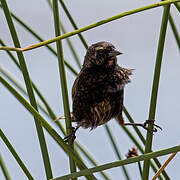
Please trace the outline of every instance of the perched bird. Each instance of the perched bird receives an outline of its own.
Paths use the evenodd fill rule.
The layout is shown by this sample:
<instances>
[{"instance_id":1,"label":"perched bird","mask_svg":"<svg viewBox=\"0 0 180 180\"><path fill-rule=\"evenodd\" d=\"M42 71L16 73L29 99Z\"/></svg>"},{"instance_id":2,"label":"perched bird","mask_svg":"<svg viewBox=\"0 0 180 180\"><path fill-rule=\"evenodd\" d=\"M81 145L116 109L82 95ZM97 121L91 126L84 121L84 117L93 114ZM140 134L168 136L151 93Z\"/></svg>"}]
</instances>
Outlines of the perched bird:
<instances>
[{"instance_id":1,"label":"perched bird","mask_svg":"<svg viewBox=\"0 0 180 180\"><path fill-rule=\"evenodd\" d=\"M131 69L125 68L120 67L117 63L117 56L123 54L117 50L114 45L108 42L99 42L94 44L89 47L85 56L84 63L82 68L73 85L72 90L73 109L72 114L72 121L77 123L77 127L75 128L73 134L75 138L75 131L80 127L93 129L108 122L110 119L114 118L122 125L134 125L141 126L147 129L147 123L153 123L151 120L147 121L143 124L135 123L125 123L122 114L123 106L124 88L126 84L130 82L129 76L133 73ZM70 137L67 135L66 139Z\"/></svg>"}]
</instances>

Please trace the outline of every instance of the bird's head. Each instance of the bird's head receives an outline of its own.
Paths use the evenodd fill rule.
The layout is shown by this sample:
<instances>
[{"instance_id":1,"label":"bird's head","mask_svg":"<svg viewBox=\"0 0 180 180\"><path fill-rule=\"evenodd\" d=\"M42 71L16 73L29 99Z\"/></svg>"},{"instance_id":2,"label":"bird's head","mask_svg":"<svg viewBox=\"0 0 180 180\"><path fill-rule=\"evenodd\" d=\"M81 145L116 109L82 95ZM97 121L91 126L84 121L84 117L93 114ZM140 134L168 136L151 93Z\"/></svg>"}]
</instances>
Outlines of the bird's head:
<instances>
[{"instance_id":1,"label":"bird's head","mask_svg":"<svg viewBox=\"0 0 180 180\"><path fill-rule=\"evenodd\" d=\"M117 56L121 54L123 54L117 50L116 50L115 46L108 42L97 42L99 43L92 44L88 49L85 57L84 64L83 66L87 67L98 66L102 66L111 67L116 65L117 63Z\"/></svg>"}]
</instances>

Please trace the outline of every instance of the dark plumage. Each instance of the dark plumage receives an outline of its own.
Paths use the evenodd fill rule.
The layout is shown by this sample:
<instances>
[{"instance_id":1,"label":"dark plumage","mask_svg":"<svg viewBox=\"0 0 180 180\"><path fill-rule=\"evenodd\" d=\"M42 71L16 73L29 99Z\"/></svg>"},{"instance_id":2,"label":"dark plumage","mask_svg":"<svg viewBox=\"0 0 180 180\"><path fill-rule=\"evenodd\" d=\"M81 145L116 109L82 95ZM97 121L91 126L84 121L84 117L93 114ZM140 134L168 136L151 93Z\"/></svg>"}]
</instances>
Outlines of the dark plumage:
<instances>
[{"instance_id":1,"label":"dark plumage","mask_svg":"<svg viewBox=\"0 0 180 180\"><path fill-rule=\"evenodd\" d=\"M72 121L77 122L78 127L82 126L84 128L90 128L92 129L108 122L111 118L115 118L119 123L124 124L124 121L122 115L123 102L124 90L125 85L130 82L129 75L132 75L131 69L127 69L120 67L117 63L117 55L123 54L115 49L114 45L108 42L99 42L94 44L89 47L85 57L83 67L80 72L74 83L72 90L73 108L72 117Z\"/></svg>"},{"instance_id":2,"label":"dark plumage","mask_svg":"<svg viewBox=\"0 0 180 180\"><path fill-rule=\"evenodd\" d=\"M136 123L125 123L122 114L123 106L124 88L126 84L130 82L130 78L129 77L132 73L131 69L124 68L120 67L117 63L117 56L121 54L111 43L107 42L99 42L94 44L89 47L85 56L84 63L82 68L73 85L72 91L73 107L72 117L72 121L77 123L77 127L74 129L73 133L65 138L67 140L72 134L75 139L75 134L76 130L80 127L93 129L108 122L110 119L114 118L122 125L134 125L144 127L142 128L147 129L147 124L152 124L159 128L159 126L153 124L154 120L147 120L144 124ZM154 128L150 132L156 132L158 129Z\"/></svg>"}]
</instances>

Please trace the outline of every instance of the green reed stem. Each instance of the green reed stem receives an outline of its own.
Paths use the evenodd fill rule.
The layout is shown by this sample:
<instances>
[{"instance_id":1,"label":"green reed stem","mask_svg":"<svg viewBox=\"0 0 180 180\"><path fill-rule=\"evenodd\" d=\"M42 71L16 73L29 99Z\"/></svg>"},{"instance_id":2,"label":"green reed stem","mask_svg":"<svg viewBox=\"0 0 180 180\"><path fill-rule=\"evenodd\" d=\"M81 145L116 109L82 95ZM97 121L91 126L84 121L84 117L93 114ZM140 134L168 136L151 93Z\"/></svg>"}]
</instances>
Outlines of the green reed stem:
<instances>
[{"instance_id":1,"label":"green reed stem","mask_svg":"<svg viewBox=\"0 0 180 180\"><path fill-rule=\"evenodd\" d=\"M145 145L145 139L142 134L136 126L133 126L134 129L138 135L138 136L144 145ZM126 116L131 123L135 123L131 116L125 107L123 107L123 110ZM170 180L169 176L168 175L164 169L162 172L162 173L166 180ZM154 161L159 168L161 167L161 165L158 159L157 158L153 158ZM157 170L158 169L154 166L152 167L154 171L155 173ZM132 138L133 135L131 135L129 134L131 134L129 130L128 136L129 135L131 136L128 137ZM144 154L143 148L142 147L140 151L142 151L140 152ZM151 166L153 165L151 162ZM160 175L159 177L162 179ZM138 142L137 139L136 142Z\"/></svg>"},{"instance_id":2,"label":"green reed stem","mask_svg":"<svg viewBox=\"0 0 180 180\"><path fill-rule=\"evenodd\" d=\"M44 41L42 37L39 36L36 32L31 29L33 28L31 28L19 18L14 14L11 12L10 11L11 16L23 27L29 32L38 40L42 42ZM76 70L66 61L65 60L65 64L70 71L75 75L76 75L78 74ZM47 45L46 44L47 49L51 51L49 52L52 52L56 57L57 55L57 54L53 48L51 46ZM6 45L1 44L4 46ZM1 8L1 4L0 6Z\"/></svg>"},{"instance_id":3,"label":"green reed stem","mask_svg":"<svg viewBox=\"0 0 180 180\"><path fill-rule=\"evenodd\" d=\"M19 50L18 48L17 51L26 51L41 47L42 46L52 43L59 40L65 39L65 38L73 36L80 33L94 28L110 22L126 16L134 14L140 12L150 9L156 8L158 7L167 5L172 3L179 2L180 0L166 0L168 1L164 1L149 5L126 12L122 13L106 19L100 21L84 27L79 29L65 34L51 39L25 48ZM0 47L0 50L11 50L11 48L9 47ZM16 50L15 48L14 50Z\"/></svg>"},{"instance_id":4,"label":"green reed stem","mask_svg":"<svg viewBox=\"0 0 180 180\"><path fill-rule=\"evenodd\" d=\"M33 116L35 116L36 119L40 121L43 126L47 131L53 138L56 141L58 145L60 145L63 150L76 161L77 165L80 170L85 169L87 168L85 164L79 159L77 154L69 147L59 135L49 124L39 113L32 105L27 102L25 98L18 93L15 88L13 88L1 75L0 77L0 81L14 96ZM93 179L97 179L92 175L91 175L87 177L89 180Z\"/></svg>"},{"instance_id":5,"label":"green reed stem","mask_svg":"<svg viewBox=\"0 0 180 180\"><path fill-rule=\"evenodd\" d=\"M48 103L47 102L44 97L39 90L33 81L31 80L32 85L35 91L41 100L44 104L46 108L47 109L49 114L54 121L57 118L55 114ZM22 71L20 66L18 62L12 53L8 51L6 51L7 53L16 65L20 71ZM12 77L9 76L10 77L8 77L10 81L14 83L24 94L27 91L22 90L22 87L18 87L18 83L16 83L16 80ZM62 132L66 132L65 131L63 127L59 121L57 121L55 122L57 126L61 129ZM7 71L6 73L2 67L1 66L1 70L3 73L3 70L7 77L8 75L7 76ZM0 44L5 45L4 43L0 38ZM41 108L41 109L44 113L44 109ZM27 93L26 94L27 96Z\"/></svg>"},{"instance_id":6,"label":"green reed stem","mask_svg":"<svg viewBox=\"0 0 180 180\"><path fill-rule=\"evenodd\" d=\"M64 111L66 126L66 130L67 134L69 134L73 133L71 119L69 103L68 94L67 84L66 75L64 64L63 52L62 41L58 41L56 42L57 50L57 54L59 66L59 70L61 83L62 96L63 100ZM59 17L58 2L57 0L53 0L53 10L54 18L55 34L56 36L60 36L61 34L60 30ZM70 168L71 172L76 172L76 166L74 161L70 156L69 158L70 164ZM72 138L69 138L68 141L68 143L71 147L73 150L73 142Z\"/></svg>"},{"instance_id":7,"label":"green reed stem","mask_svg":"<svg viewBox=\"0 0 180 180\"><path fill-rule=\"evenodd\" d=\"M6 180L11 180L11 178L9 174L8 170L6 166L2 156L0 152L0 166L4 176Z\"/></svg>"},{"instance_id":8,"label":"green reed stem","mask_svg":"<svg viewBox=\"0 0 180 180\"><path fill-rule=\"evenodd\" d=\"M105 170L129 164L141 161L148 160L152 158L162 156L173 153L174 152L179 152L180 150L180 146L176 146L174 147L173 147L157 151L149 153L144 154L139 156L134 157L123 160L117 161L110 163L106 164L96 167L84 170L70 174L57 178L51 179L54 180L65 180L82 176L94 173Z\"/></svg>"},{"instance_id":9,"label":"green reed stem","mask_svg":"<svg viewBox=\"0 0 180 180\"><path fill-rule=\"evenodd\" d=\"M26 91L18 81L17 83L17 80L10 74L2 67L0 65L0 72L11 82L25 95L27 96L27 92ZM81 144L76 141L75 144L80 151L82 152L92 165L97 166L98 166L98 164L93 158ZM56 119L56 115L55 118L53 114L53 116L42 106L40 102L37 101L38 106L41 111L48 117L50 117L52 120ZM100 172L102 176L103 177L105 177L103 178L107 180L111 179L107 176L107 174L103 172ZM62 125L60 124L62 128L61 130L64 135L65 135L65 131ZM77 153L76 149L75 152ZM59 123L59 121L56 122Z\"/></svg>"},{"instance_id":10,"label":"green reed stem","mask_svg":"<svg viewBox=\"0 0 180 180\"><path fill-rule=\"evenodd\" d=\"M56 115L55 114L50 107L42 94L41 95L39 91L38 95L41 100L44 104L46 108L46 109L40 105L41 104L37 102L37 103L39 107L49 118L49 115L51 119L54 120L56 119ZM27 92L25 90L22 86L22 85L17 82L5 69L0 66L0 72L2 72L5 76L6 77L21 91L27 96ZM81 151L94 166L96 166L98 165L93 158L89 154L82 145L81 146L78 142L74 142ZM21 70L19 65L16 59L12 54L11 52L7 51L8 55L12 58L14 62L20 70ZM55 121L56 124L60 129L65 136L65 130L59 121ZM110 179L104 172L100 172L102 175L106 180ZM38 90L33 82L32 81L33 86L35 89L36 92ZM5 44L3 43L0 39L0 43L1 43ZM78 153L77 150L76 153ZM47 108L47 112L46 110Z\"/></svg>"},{"instance_id":11,"label":"green reed stem","mask_svg":"<svg viewBox=\"0 0 180 180\"><path fill-rule=\"evenodd\" d=\"M156 59L156 63L155 67L153 85L152 90L150 107L149 114L149 119L155 119L155 115L157 102L157 97L158 93L159 83L161 68L162 59L164 47L165 37L167 28L168 16L169 18L170 5L168 5L164 7L164 10L162 20L160 33L158 47ZM152 140L153 138L152 133L147 132L145 147L145 153L147 153L151 151L152 144ZM149 174L149 170L150 162L151 161L148 160L144 161L142 180L148 180ZM153 127L152 125L148 125L148 127L151 131Z\"/></svg>"},{"instance_id":12,"label":"green reed stem","mask_svg":"<svg viewBox=\"0 0 180 180\"><path fill-rule=\"evenodd\" d=\"M17 154L15 150L5 135L1 129L0 130L0 136L6 145L13 156L16 160L19 165L29 180L34 180L34 179L29 171L23 162L20 158L18 154Z\"/></svg>"},{"instance_id":13,"label":"green reed stem","mask_svg":"<svg viewBox=\"0 0 180 180\"><path fill-rule=\"evenodd\" d=\"M173 33L175 37L176 42L178 46L180 52L180 37L177 29L173 19L171 15L169 15L169 20Z\"/></svg>"},{"instance_id":14,"label":"green reed stem","mask_svg":"<svg viewBox=\"0 0 180 180\"><path fill-rule=\"evenodd\" d=\"M122 128L126 133L138 149L143 155L145 153L142 146L141 145L131 132L130 132L128 128L124 126L121 126ZM157 169L154 163L151 161L150 163L152 168L154 172L157 172ZM162 176L161 174L158 178L161 180L163 180ZM155 159L157 158L154 158L155 163L157 164L157 161L159 163L158 159L156 162ZM167 180L169 180L169 177L167 176L168 177Z\"/></svg>"},{"instance_id":15,"label":"green reed stem","mask_svg":"<svg viewBox=\"0 0 180 180\"><path fill-rule=\"evenodd\" d=\"M43 130L40 122L35 119L37 118L34 118L40 144L45 170L47 178L48 179L52 178L52 172L50 163L49 156L45 139ZM27 67L25 61L25 59L22 53L23 52L17 52L17 54L19 61L20 67L21 65L22 72L26 86L30 102L35 109L38 110L35 97L34 94L30 78ZM2 7L4 11L5 16L8 24L9 28L14 44L15 47L19 48L21 47L18 38L15 27L12 20L9 10L8 6L7 5L6 0L1 0Z\"/></svg>"},{"instance_id":16,"label":"green reed stem","mask_svg":"<svg viewBox=\"0 0 180 180\"><path fill-rule=\"evenodd\" d=\"M177 2L173 4L175 5L175 6L179 12L180 14L180 3Z\"/></svg>"}]
</instances>

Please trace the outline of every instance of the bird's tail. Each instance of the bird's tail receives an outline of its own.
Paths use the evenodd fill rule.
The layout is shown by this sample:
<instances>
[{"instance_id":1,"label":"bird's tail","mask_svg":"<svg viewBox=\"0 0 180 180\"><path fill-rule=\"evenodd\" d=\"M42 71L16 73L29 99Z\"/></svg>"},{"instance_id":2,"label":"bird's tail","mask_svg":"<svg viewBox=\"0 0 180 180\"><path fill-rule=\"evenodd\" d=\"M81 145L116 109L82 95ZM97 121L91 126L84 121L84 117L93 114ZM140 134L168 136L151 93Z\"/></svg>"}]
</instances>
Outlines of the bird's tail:
<instances>
[{"instance_id":1,"label":"bird's tail","mask_svg":"<svg viewBox=\"0 0 180 180\"><path fill-rule=\"evenodd\" d=\"M120 125L123 125L125 122L124 117L123 119L122 113L120 113L116 116L115 120L116 119Z\"/></svg>"}]
</instances>

